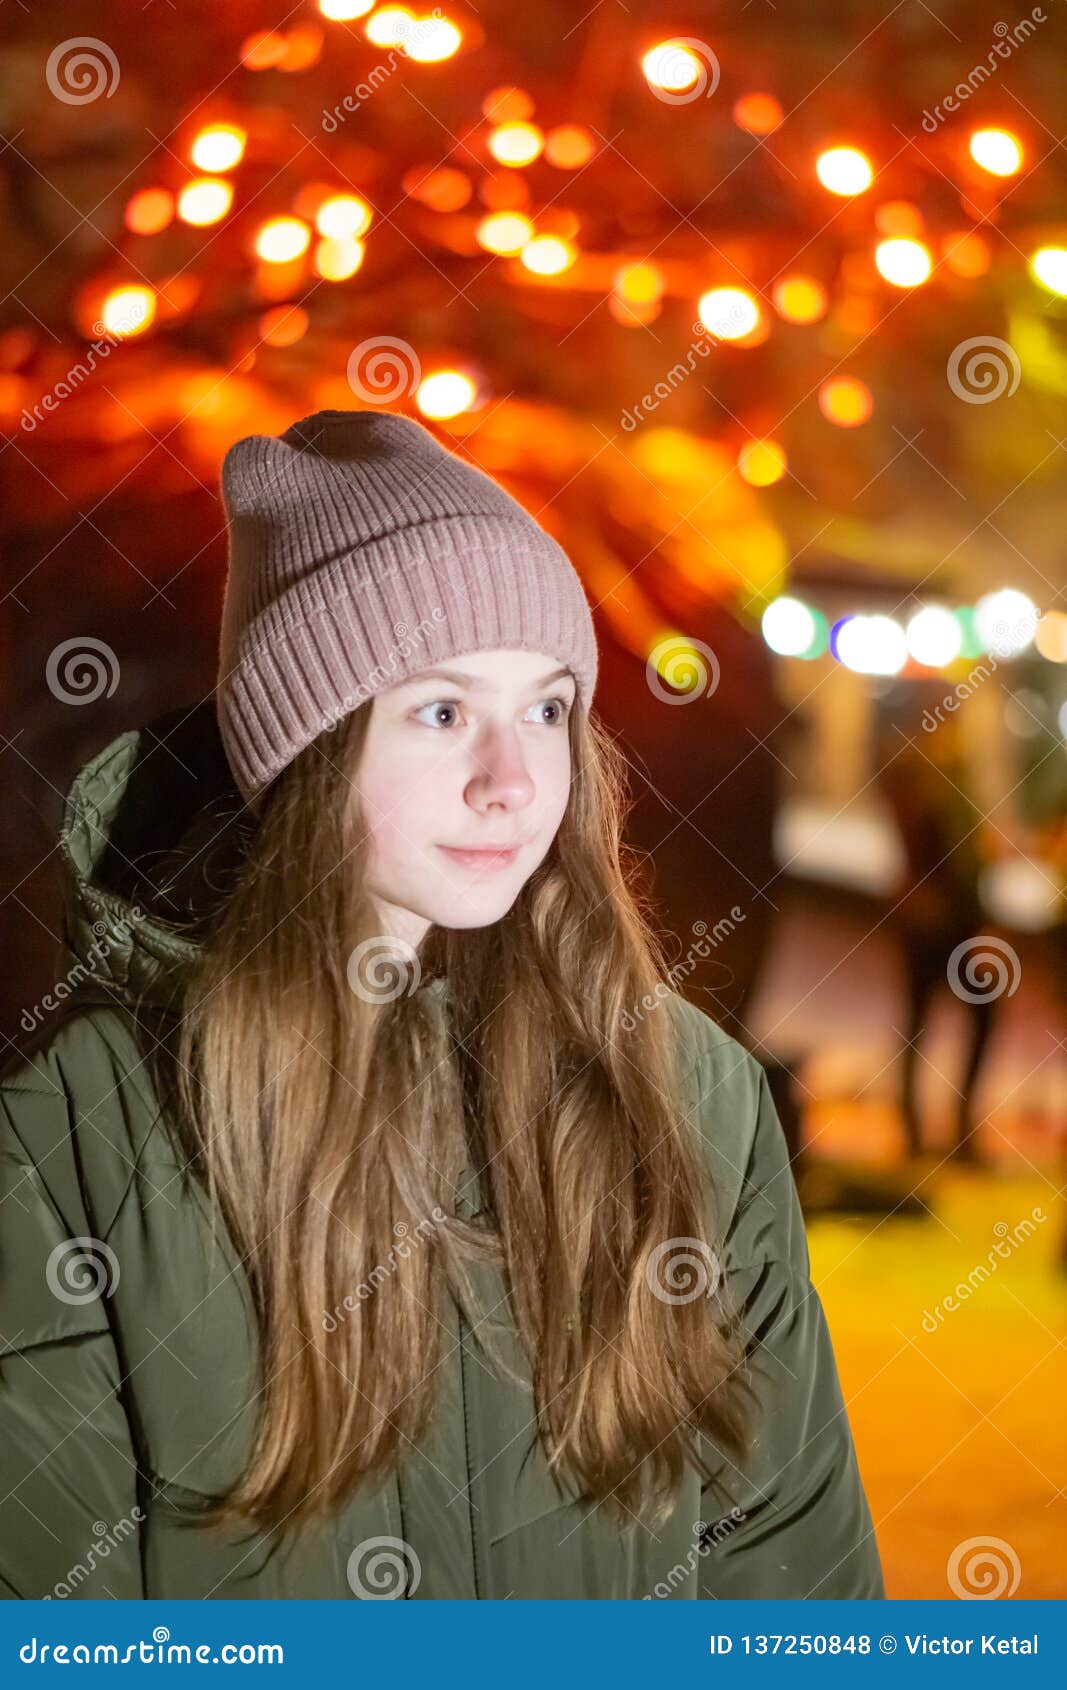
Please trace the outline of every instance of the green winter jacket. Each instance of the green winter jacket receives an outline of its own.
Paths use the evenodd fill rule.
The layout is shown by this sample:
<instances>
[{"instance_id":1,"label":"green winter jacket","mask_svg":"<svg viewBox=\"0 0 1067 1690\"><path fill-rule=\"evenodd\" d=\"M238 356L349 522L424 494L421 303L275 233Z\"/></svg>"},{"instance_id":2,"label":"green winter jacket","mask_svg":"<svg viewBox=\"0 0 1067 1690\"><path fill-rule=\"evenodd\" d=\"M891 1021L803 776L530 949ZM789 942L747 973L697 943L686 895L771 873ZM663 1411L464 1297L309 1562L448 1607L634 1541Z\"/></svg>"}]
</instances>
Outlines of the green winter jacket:
<instances>
[{"instance_id":1,"label":"green winter jacket","mask_svg":"<svg viewBox=\"0 0 1067 1690\"><path fill-rule=\"evenodd\" d=\"M361 1494L306 1538L232 1537L178 1523L178 1504L230 1482L250 1446L257 1351L246 1280L233 1252L210 1254L207 1198L182 1172L159 1114L131 1009L134 1000L166 1007L196 946L153 912L147 870L189 823L204 789L196 757L212 733L212 712L200 706L185 737L143 729L123 734L81 769L68 795L60 841L71 973L50 996L68 1001L65 1017L8 1066L0 1091L0 1592L10 1598L372 1598L401 1595L422 1599L882 1598L882 1573L823 1310L809 1278L809 1255L785 1144L761 1066L702 1012L675 993L647 1011L676 1018L690 1119L712 1167L729 1227L722 1261L758 1367L761 1408L753 1456L744 1472L728 1469L730 1502L702 1487L693 1467L667 1525L622 1534L596 1505L560 1496L535 1438L531 1393L496 1378L453 1300L437 1423L389 1483ZM526 1375L494 1269L485 1306L509 1357ZM455 1213L469 1217L484 1211L484 1186L470 1165L455 1191ZM135 859L141 876L137 898L117 889Z\"/></svg>"}]
</instances>

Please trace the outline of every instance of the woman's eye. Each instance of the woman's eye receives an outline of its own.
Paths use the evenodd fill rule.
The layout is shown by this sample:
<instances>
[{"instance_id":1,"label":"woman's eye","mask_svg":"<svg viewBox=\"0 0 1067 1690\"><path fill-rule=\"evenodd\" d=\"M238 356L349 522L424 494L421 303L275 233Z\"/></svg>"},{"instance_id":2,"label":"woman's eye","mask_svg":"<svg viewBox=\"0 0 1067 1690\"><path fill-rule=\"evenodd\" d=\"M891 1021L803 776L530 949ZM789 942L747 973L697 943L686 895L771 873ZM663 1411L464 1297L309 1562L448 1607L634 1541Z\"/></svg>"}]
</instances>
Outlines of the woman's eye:
<instances>
[{"instance_id":1,"label":"woman's eye","mask_svg":"<svg viewBox=\"0 0 1067 1690\"><path fill-rule=\"evenodd\" d=\"M426 721L427 726L447 728L454 725L459 708L459 701L449 700L429 701L413 711L414 719ZM555 712L549 719L542 718L542 724L551 726L560 725L566 721L570 706L565 698L555 697L540 701L530 709L537 712L546 709ZM427 720L427 712L433 712L432 719ZM450 712L453 714L447 719L441 719Z\"/></svg>"},{"instance_id":2,"label":"woman's eye","mask_svg":"<svg viewBox=\"0 0 1067 1690\"><path fill-rule=\"evenodd\" d=\"M437 714L450 711L455 712L458 708L457 701L432 701L414 710L414 714L416 718L422 719L426 711L431 711ZM452 725L452 721L444 721L436 720L426 725L447 727Z\"/></svg>"},{"instance_id":3,"label":"woman's eye","mask_svg":"<svg viewBox=\"0 0 1067 1690\"><path fill-rule=\"evenodd\" d=\"M559 697L542 700L532 708L536 710L547 708L554 709L556 713L552 719L545 723L545 725L559 725L566 720L569 708L567 701Z\"/></svg>"}]
</instances>

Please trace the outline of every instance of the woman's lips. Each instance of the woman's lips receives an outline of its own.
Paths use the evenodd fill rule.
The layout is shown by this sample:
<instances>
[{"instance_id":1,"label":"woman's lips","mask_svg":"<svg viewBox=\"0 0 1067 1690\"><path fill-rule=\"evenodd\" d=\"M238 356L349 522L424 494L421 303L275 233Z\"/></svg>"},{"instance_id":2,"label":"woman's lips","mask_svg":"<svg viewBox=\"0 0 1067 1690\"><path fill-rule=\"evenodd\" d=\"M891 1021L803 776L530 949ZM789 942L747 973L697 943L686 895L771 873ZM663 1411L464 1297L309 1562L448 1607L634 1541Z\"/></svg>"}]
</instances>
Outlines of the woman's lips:
<instances>
[{"instance_id":1,"label":"woman's lips","mask_svg":"<svg viewBox=\"0 0 1067 1690\"><path fill-rule=\"evenodd\" d=\"M521 847L517 846L507 850L465 850L441 845L437 847L459 866L472 870L487 869L501 869L511 864L517 856Z\"/></svg>"}]
</instances>

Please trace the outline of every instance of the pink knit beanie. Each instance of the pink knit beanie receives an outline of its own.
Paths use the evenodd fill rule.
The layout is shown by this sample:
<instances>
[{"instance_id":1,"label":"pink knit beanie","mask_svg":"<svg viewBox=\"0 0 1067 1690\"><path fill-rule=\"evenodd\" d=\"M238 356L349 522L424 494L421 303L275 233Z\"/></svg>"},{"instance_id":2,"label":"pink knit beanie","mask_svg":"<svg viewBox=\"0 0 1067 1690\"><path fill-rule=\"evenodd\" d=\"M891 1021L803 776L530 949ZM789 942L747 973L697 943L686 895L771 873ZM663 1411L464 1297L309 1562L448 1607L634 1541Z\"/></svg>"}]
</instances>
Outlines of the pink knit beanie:
<instances>
[{"instance_id":1,"label":"pink knit beanie","mask_svg":"<svg viewBox=\"0 0 1067 1690\"><path fill-rule=\"evenodd\" d=\"M216 706L223 744L235 781L246 800L252 800L314 737L377 692L447 658L500 647L544 651L570 667L586 710L596 685L597 650L592 617L579 577L563 549L498 482L442 447L421 423L401 415L373 410L324 410L294 424L279 437L252 435L236 441L222 460L222 494L229 527L229 569L222 616Z\"/></svg>"}]
</instances>

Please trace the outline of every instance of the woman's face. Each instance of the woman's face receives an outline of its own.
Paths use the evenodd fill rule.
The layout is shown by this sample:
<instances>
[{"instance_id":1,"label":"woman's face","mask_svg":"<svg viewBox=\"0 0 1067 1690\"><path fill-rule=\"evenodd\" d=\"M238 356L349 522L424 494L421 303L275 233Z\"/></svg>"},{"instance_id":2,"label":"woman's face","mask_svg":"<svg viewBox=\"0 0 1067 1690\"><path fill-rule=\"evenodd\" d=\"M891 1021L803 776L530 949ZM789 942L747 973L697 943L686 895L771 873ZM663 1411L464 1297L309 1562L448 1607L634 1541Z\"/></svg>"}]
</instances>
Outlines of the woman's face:
<instances>
[{"instance_id":1,"label":"woman's face","mask_svg":"<svg viewBox=\"0 0 1067 1690\"><path fill-rule=\"evenodd\" d=\"M417 946L431 924L456 929L484 927L502 918L548 851L568 805L571 769L567 715L575 704L576 684L570 671L549 655L502 648L449 660L376 694L356 780L371 852L369 888L381 908L384 931ZM506 857L487 855L488 848L509 849Z\"/></svg>"}]
</instances>

